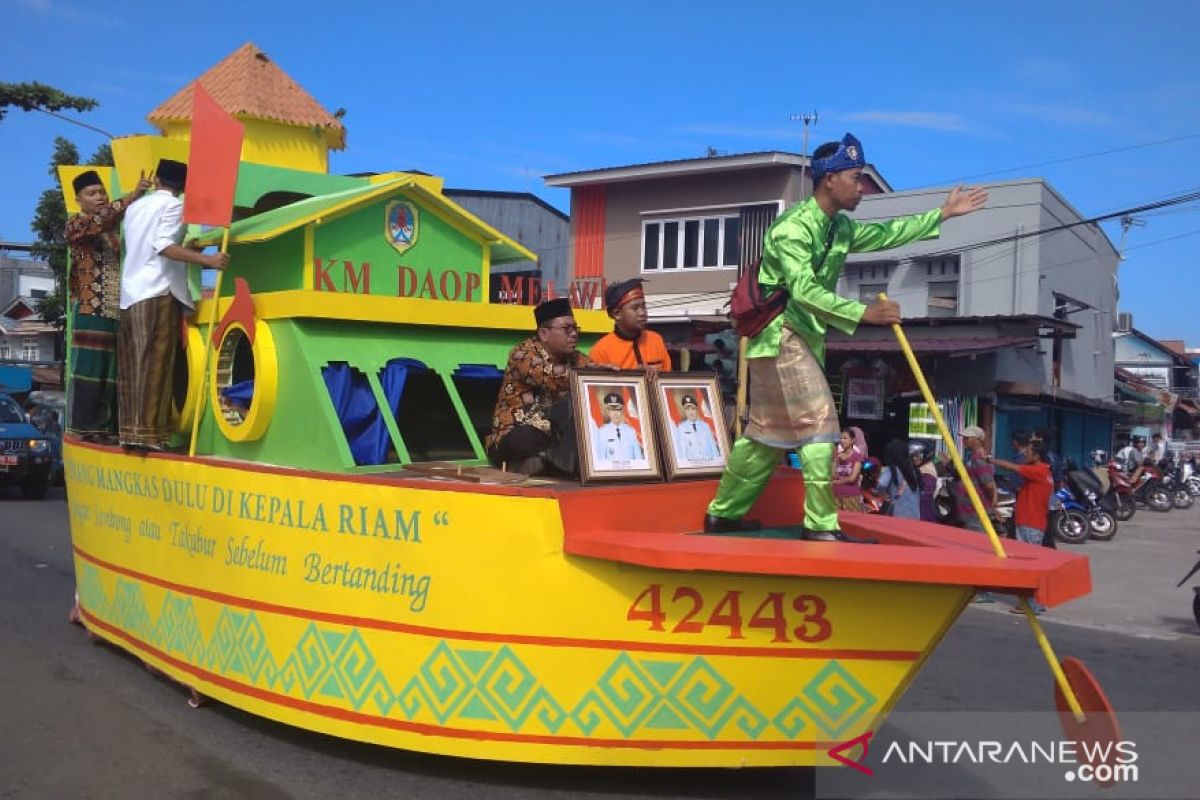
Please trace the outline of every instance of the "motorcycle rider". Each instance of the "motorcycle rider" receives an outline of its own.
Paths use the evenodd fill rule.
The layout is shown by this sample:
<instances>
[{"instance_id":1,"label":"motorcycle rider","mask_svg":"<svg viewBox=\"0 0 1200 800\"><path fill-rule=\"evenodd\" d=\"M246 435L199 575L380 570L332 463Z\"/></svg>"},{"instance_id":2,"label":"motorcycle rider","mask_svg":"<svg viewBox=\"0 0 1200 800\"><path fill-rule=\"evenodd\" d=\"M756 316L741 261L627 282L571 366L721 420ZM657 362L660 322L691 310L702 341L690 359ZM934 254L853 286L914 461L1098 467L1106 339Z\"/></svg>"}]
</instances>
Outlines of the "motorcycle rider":
<instances>
[{"instance_id":1,"label":"motorcycle rider","mask_svg":"<svg viewBox=\"0 0 1200 800\"><path fill-rule=\"evenodd\" d=\"M1146 443L1145 437L1138 436L1132 438L1130 444L1118 451L1115 458L1122 466L1126 472L1131 472L1131 483L1134 487L1138 486L1143 472L1146 455L1145 449Z\"/></svg>"}]
</instances>

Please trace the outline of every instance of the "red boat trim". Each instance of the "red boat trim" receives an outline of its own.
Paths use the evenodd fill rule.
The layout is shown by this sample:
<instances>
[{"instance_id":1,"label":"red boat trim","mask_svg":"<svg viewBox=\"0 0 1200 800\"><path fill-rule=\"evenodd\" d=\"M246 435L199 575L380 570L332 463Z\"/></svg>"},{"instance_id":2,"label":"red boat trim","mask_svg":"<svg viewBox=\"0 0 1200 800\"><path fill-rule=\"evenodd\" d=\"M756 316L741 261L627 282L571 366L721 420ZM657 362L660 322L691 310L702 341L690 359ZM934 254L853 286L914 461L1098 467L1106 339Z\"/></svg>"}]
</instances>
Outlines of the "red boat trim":
<instances>
[{"instance_id":1,"label":"red boat trim","mask_svg":"<svg viewBox=\"0 0 1200 800\"><path fill-rule=\"evenodd\" d=\"M504 634L444 629L305 609L268 603L172 582L100 559L76 545L72 547L79 557L109 571L180 593L220 603L287 616L341 625L374 629L430 637L475 641L555 647L571 647L597 649L697 655L802 659L831 659L912 662L921 657L921 651L803 648L741 647L648 642L518 634Z\"/></svg>"},{"instance_id":2,"label":"red boat trim","mask_svg":"<svg viewBox=\"0 0 1200 800\"><path fill-rule=\"evenodd\" d=\"M453 728L381 717L295 698L244 684L210 672L178 659L149 645L89 613L85 608L82 613L86 622L125 642L129 646L202 680L230 691L277 705L336 720L427 735L461 739L536 744L654 750L671 749L698 750L826 750L837 744L832 742L747 741L743 742L673 740L631 740L509 733Z\"/></svg>"}]
</instances>

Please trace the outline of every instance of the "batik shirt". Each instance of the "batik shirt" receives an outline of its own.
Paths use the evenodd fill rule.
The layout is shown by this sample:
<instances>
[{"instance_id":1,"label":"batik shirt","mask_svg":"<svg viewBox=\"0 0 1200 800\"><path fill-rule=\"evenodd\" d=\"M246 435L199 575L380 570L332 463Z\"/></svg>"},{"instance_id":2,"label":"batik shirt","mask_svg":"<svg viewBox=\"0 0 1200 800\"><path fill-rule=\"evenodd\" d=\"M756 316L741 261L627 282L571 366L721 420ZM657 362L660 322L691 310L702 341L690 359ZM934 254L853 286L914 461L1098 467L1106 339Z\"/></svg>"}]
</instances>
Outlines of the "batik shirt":
<instances>
[{"instance_id":1,"label":"batik shirt","mask_svg":"<svg viewBox=\"0 0 1200 800\"><path fill-rule=\"evenodd\" d=\"M567 394L570 388L570 369L587 366L593 363L584 353L576 351L570 360L557 364L536 337L531 337L518 345L511 351L494 411L492 432L486 437L485 448L492 448L517 425L529 425L549 434L550 423L544 414L553 403Z\"/></svg>"},{"instance_id":2,"label":"batik shirt","mask_svg":"<svg viewBox=\"0 0 1200 800\"><path fill-rule=\"evenodd\" d=\"M67 241L71 248L72 264L69 281L70 301L78 304L79 313L97 315L112 319L119 318L120 280L120 246L119 227L129 201L121 198L104 205L92 213L79 213L69 218L65 229Z\"/></svg>"},{"instance_id":3,"label":"batik shirt","mask_svg":"<svg viewBox=\"0 0 1200 800\"><path fill-rule=\"evenodd\" d=\"M969 477L975 485L984 509L990 512L993 506L991 491L986 488L995 484L994 468L985 458L982 448L977 450L964 452L964 466ZM962 519L972 519L976 516L967 488L960 480L954 483L953 492L958 514Z\"/></svg>"},{"instance_id":4,"label":"batik shirt","mask_svg":"<svg viewBox=\"0 0 1200 800\"><path fill-rule=\"evenodd\" d=\"M765 237L758 282L766 289L785 287L790 295L784 311L748 342L747 358L778 356L784 325L801 337L819 363L824 364L826 330L830 324L848 334L854 333L867 307L863 303L838 296L835 290L846 256L852 252L868 252L893 248L939 235L941 210L935 209L925 213L877 223L859 223L842 214L829 218L811 197L785 211L772 225ZM822 260L831 224L836 224L827 256Z\"/></svg>"}]
</instances>

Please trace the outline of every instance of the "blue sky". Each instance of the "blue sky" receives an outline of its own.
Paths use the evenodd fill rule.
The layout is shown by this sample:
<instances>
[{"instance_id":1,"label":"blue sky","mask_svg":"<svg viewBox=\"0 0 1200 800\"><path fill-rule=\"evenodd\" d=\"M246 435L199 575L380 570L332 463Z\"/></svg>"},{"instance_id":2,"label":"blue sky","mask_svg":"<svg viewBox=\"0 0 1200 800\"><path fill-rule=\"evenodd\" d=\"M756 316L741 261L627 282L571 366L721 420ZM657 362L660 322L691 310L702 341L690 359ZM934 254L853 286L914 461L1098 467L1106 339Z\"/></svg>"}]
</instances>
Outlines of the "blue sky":
<instances>
[{"instance_id":1,"label":"blue sky","mask_svg":"<svg viewBox=\"0 0 1200 800\"><path fill-rule=\"evenodd\" d=\"M788 120L790 112L819 111L814 144L852 130L863 140L869 158L897 189L936 185L989 172L993 180L1042 175L1087 217L1200 188L1200 72L1194 31L1200 28L1200 3L1184 1L951 3L645 2L408 2L397 4L246 1L84 3L79 0L5 0L0 19L7 34L0 56L0 81L37 80L102 101L99 109L77 118L116 134L152 132L143 118L152 108L244 42L254 41L328 109L347 108L348 148L331 162L337 172L416 168L445 176L449 186L532 191L565 209L567 192L543 186L542 174L700 155L710 146L731 153L771 149L800 151L800 126ZM1134 312L1136 325L1158 338L1183 338L1200 347L1200 315L1195 311L1200 277L1200 202L1149 215L1131 234L1121 271L1122 309ZM73 139L86 158L103 137L42 115L12 111L0 125L0 239L26 242L36 197L51 184L45 170L55 134ZM1042 166L1031 165L1118 148L1124 152ZM1113 222L1105 227L1115 244L1121 229Z\"/></svg>"}]
</instances>

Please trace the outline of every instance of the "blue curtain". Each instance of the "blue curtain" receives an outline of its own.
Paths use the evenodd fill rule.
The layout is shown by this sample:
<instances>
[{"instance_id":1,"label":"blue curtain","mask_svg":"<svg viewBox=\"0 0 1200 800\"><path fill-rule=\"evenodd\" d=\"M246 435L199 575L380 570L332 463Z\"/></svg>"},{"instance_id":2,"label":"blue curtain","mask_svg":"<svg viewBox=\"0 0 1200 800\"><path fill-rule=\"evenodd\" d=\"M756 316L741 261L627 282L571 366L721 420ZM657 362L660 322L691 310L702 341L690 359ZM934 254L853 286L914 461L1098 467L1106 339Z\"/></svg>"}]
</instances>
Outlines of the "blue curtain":
<instances>
[{"instance_id":1,"label":"blue curtain","mask_svg":"<svg viewBox=\"0 0 1200 800\"><path fill-rule=\"evenodd\" d=\"M504 374L502 370L491 364L460 364L451 375L454 379L474 380L501 380Z\"/></svg>"},{"instance_id":2,"label":"blue curtain","mask_svg":"<svg viewBox=\"0 0 1200 800\"><path fill-rule=\"evenodd\" d=\"M221 389L220 394L227 399L237 402L248 407L253 399L255 383L252 379L236 383Z\"/></svg>"},{"instance_id":3,"label":"blue curtain","mask_svg":"<svg viewBox=\"0 0 1200 800\"><path fill-rule=\"evenodd\" d=\"M386 424L366 376L346 363L336 361L323 368L322 374L356 465L374 465L384 463L391 443ZM426 365L416 359L396 358L387 363L379 375L382 389L394 416L398 413L405 383L410 373L426 371Z\"/></svg>"}]
</instances>

